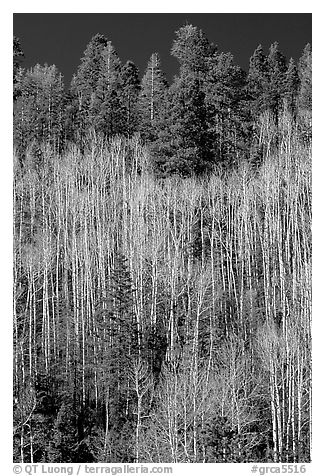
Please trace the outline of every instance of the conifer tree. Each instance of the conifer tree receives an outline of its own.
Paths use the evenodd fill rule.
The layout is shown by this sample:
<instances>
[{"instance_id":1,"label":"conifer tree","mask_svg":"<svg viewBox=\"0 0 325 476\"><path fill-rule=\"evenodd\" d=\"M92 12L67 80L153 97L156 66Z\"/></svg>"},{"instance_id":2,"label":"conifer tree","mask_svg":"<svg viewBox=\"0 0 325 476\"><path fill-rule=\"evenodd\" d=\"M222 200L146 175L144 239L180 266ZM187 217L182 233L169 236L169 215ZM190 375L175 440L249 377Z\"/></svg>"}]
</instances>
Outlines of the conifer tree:
<instances>
[{"instance_id":1,"label":"conifer tree","mask_svg":"<svg viewBox=\"0 0 325 476\"><path fill-rule=\"evenodd\" d=\"M183 175L189 175L193 173L201 173L211 166L214 159L212 151L211 110L207 107L204 83L209 64L209 58L215 50L214 46L206 39L202 31L191 25L187 25L176 31L176 39L173 44L171 52L179 61L180 71L179 77L175 78L168 94L165 108L161 110L159 118L159 136L154 146L154 154L159 171L164 174L173 173L179 173Z\"/></svg>"},{"instance_id":2,"label":"conifer tree","mask_svg":"<svg viewBox=\"0 0 325 476\"><path fill-rule=\"evenodd\" d=\"M121 132L122 127L121 125L123 114L121 106L120 89L120 76L121 64L116 52L111 42L106 39L103 35L97 34L91 39L85 51L76 75L73 77L70 90L74 107L72 113L77 127L82 135L90 128L94 128L96 131L101 132L108 136Z\"/></svg>"},{"instance_id":3,"label":"conifer tree","mask_svg":"<svg viewBox=\"0 0 325 476\"><path fill-rule=\"evenodd\" d=\"M21 95L20 83L23 71L20 65L22 60L24 57L24 53L21 46L19 38L18 39L15 35L13 38L13 97L14 101Z\"/></svg>"},{"instance_id":4,"label":"conifer tree","mask_svg":"<svg viewBox=\"0 0 325 476\"><path fill-rule=\"evenodd\" d=\"M268 77L266 104L268 109L274 113L277 119L282 104L285 91L285 83L286 61L285 57L279 49L279 46L277 42L274 42L270 47L269 52L266 63L267 65L267 79Z\"/></svg>"},{"instance_id":5,"label":"conifer tree","mask_svg":"<svg viewBox=\"0 0 325 476\"><path fill-rule=\"evenodd\" d=\"M205 81L206 100L207 106L213 116L213 120L211 124L211 131L214 135L215 155L218 159L223 161L227 160L234 159L239 150L244 151L249 135L249 121L248 100L245 88L246 80L246 75L244 71L234 63L233 55L229 53L222 53L211 56L209 63L209 70Z\"/></svg>"},{"instance_id":6,"label":"conifer tree","mask_svg":"<svg viewBox=\"0 0 325 476\"><path fill-rule=\"evenodd\" d=\"M114 264L110 279L110 283L107 295L99 304L102 308L97 311L96 315L98 334L102 353L99 359L103 375L102 379L105 390L106 435L109 427L113 432L117 432L120 426L126 424L133 419L133 415L129 415L130 407L130 396L129 392L130 380L127 371L139 357L141 352L141 338L134 310L134 291L127 260L122 253L117 252L114 257Z\"/></svg>"},{"instance_id":7,"label":"conifer tree","mask_svg":"<svg viewBox=\"0 0 325 476\"><path fill-rule=\"evenodd\" d=\"M180 75L184 76L189 74L192 75L201 81L203 81L205 75L208 70L208 60L212 54L216 51L216 47L208 41L203 32L195 26L187 24L176 31L176 38L173 43L171 54L179 60L180 68Z\"/></svg>"},{"instance_id":8,"label":"conifer tree","mask_svg":"<svg viewBox=\"0 0 325 476\"><path fill-rule=\"evenodd\" d=\"M138 70L135 64L131 61L127 61L125 65L122 67L121 74L121 100L126 114L124 123L125 121L124 131L127 136L131 136L137 131L139 124L139 117L137 104L140 87L139 74Z\"/></svg>"},{"instance_id":9,"label":"conifer tree","mask_svg":"<svg viewBox=\"0 0 325 476\"><path fill-rule=\"evenodd\" d=\"M73 85L78 95L78 98L82 104L86 103L90 101L91 95L96 89L102 71L103 51L107 47L108 41L103 35L96 34L87 45L79 67L76 74L73 79Z\"/></svg>"},{"instance_id":10,"label":"conifer tree","mask_svg":"<svg viewBox=\"0 0 325 476\"><path fill-rule=\"evenodd\" d=\"M294 115L296 111L297 102L297 98L299 86L299 77L297 68L294 59L290 58L287 69L285 74L284 85L284 97L287 103L288 110Z\"/></svg>"},{"instance_id":11,"label":"conifer tree","mask_svg":"<svg viewBox=\"0 0 325 476\"><path fill-rule=\"evenodd\" d=\"M117 133L121 133L123 128L123 122L124 112L122 109L120 83L120 78L121 64L114 47L109 40L107 46L103 49L100 60L98 80L95 91L92 93L89 113L95 128L98 132L103 132L107 136L111 136Z\"/></svg>"},{"instance_id":12,"label":"conifer tree","mask_svg":"<svg viewBox=\"0 0 325 476\"><path fill-rule=\"evenodd\" d=\"M304 49L298 65L298 72L300 81L299 98L298 96L299 108L311 111L312 109L312 54L311 45L307 44Z\"/></svg>"},{"instance_id":13,"label":"conifer tree","mask_svg":"<svg viewBox=\"0 0 325 476\"><path fill-rule=\"evenodd\" d=\"M254 52L250 59L249 64L249 70L247 80L247 84L248 90L251 100L251 110L254 117L256 117L267 108L266 99L266 93L268 77L267 74L267 60L261 45L259 45Z\"/></svg>"},{"instance_id":14,"label":"conifer tree","mask_svg":"<svg viewBox=\"0 0 325 476\"><path fill-rule=\"evenodd\" d=\"M102 35L96 34L88 44L81 59L81 63L78 68L77 73L73 76L70 88L71 102L71 111L72 119L75 129L75 136L84 134L89 127L91 123L89 116L89 111L91 108L95 98L95 92L97 87L100 74L102 59L102 53L107 44L107 39Z\"/></svg>"},{"instance_id":15,"label":"conifer tree","mask_svg":"<svg viewBox=\"0 0 325 476\"><path fill-rule=\"evenodd\" d=\"M199 174L207 170L212 164L214 160L212 152L212 134L209 127L211 120L208 110L205 103L205 95L200 86L199 80L192 77L185 78L181 77L174 81L168 95L168 107L165 111L165 115L160 115L159 131L158 138L153 148L159 172L163 174L178 173L184 176L195 174Z\"/></svg>"},{"instance_id":16,"label":"conifer tree","mask_svg":"<svg viewBox=\"0 0 325 476\"><path fill-rule=\"evenodd\" d=\"M140 131L143 138L152 141L156 133L155 127L158 114L163 106L165 94L167 89L167 82L164 74L161 68L161 64L158 52L151 55L145 74L142 79L138 105L140 118Z\"/></svg>"}]
</instances>

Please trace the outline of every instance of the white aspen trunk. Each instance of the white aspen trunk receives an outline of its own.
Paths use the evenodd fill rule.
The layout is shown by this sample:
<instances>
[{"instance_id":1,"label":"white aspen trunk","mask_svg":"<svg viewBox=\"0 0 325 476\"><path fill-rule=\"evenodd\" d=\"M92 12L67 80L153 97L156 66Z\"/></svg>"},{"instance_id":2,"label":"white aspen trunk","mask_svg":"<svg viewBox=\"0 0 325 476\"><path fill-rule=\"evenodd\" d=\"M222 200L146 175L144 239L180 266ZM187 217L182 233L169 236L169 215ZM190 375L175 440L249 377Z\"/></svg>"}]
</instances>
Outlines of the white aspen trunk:
<instances>
[{"instance_id":1,"label":"white aspen trunk","mask_svg":"<svg viewBox=\"0 0 325 476\"><path fill-rule=\"evenodd\" d=\"M289 363L287 359L286 381L288 384L288 400L287 398L288 404L287 414L286 429L286 461L288 462L289 451L290 433L291 421L293 416L292 413L293 388L291 374L291 366L290 361Z\"/></svg>"},{"instance_id":2,"label":"white aspen trunk","mask_svg":"<svg viewBox=\"0 0 325 476\"><path fill-rule=\"evenodd\" d=\"M273 459L276 464L278 461L278 435L277 422L276 405L275 394L274 375L273 363L270 359L270 366L271 371L270 376L270 386L271 408L272 423L273 445Z\"/></svg>"},{"instance_id":3,"label":"white aspen trunk","mask_svg":"<svg viewBox=\"0 0 325 476\"><path fill-rule=\"evenodd\" d=\"M33 339L33 308L32 304L35 299L30 289L28 290L29 310L29 374L31 378L32 376L33 356L32 347L33 347L32 343ZM32 279L32 274L31 265L29 268L30 279Z\"/></svg>"},{"instance_id":4,"label":"white aspen trunk","mask_svg":"<svg viewBox=\"0 0 325 476\"><path fill-rule=\"evenodd\" d=\"M295 416L296 412L295 397L295 385L293 385L293 389L292 408L291 422L292 434L292 447L293 457L293 461L296 462L296 425ZM294 372L296 371L293 371L293 379L294 377ZM297 363L299 367L299 363L297 361ZM299 369L298 367L298 371L299 373ZM295 384L295 380L293 383Z\"/></svg>"},{"instance_id":5,"label":"white aspen trunk","mask_svg":"<svg viewBox=\"0 0 325 476\"><path fill-rule=\"evenodd\" d=\"M107 461L108 451L108 446L109 426L109 388L107 388L107 392L105 400L105 411L106 415L105 424L105 433L104 450L104 454L105 462L109 462Z\"/></svg>"},{"instance_id":6,"label":"white aspen trunk","mask_svg":"<svg viewBox=\"0 0 325 476\"><path fill-rule=\"evenodd\" d=\"M37 330L36 324L37 320L36 305L36 294L35 283L34 279L31 279L31 283L32 302L33 310L33 341L32 346L33 344L34 362L34 370L33 368L35 378L37 377L38 367L37 357L37 353L35 350L37 339L36 328Z\"/></svg>"},{"instance_id":7,"label":"white aspen trunk","mask_svg":"<svg viewBox=\"0 0 325 476\"><path fill-rule=\"evenodd\" d=\"M296 437L295 446L293 450L295 457L295 461L299 461L300 451L301 432L302 422L302 400L304 380L303 379L303 373L304 363L303 358L300 359L298 355L297 362L297 401L297 430Z\"/></svg>"},{"instance_id":8,"label":"white aspen trunk","mask_svg":"<svg viewBox=\"0 0 325 476\"><path fill-rule=\"evenodd\" d=\"M30 461L31 463L35 462L33 460L33 435L32 428L32 424L31 420L29 424L30 434Z\"/></svg>"},{"instance_id":9,"label":"white aspen trunk","mask_svg":"<svg viewBox=\"0 0 325 476\"><path fill-rule=\"evenodd\" d=\"M47 336L47 300L46 271L44 268L43 275L43 296L42 300L43 308L42 331L42 346L44 359L45 369L46 375L48 372L48 357Z\"/></svg>"},{"instance_id":10,"label":"white aspen trunk","mask_svg":"<svg viewBox=\"0 0 325 476\"><path fill-rule=\"evenodd\" d=\"M275 379L275 383L274 387L275 393L275 405L276 411L277 429L278 453L278 457L280 462L281 462L283 450L282 446L282 424L281 411L279 393L279 387L276 369L274 375Z\"/></svg>"},{"instance_id":11,"label":"white aspen trunk","mask_svg":"<svg viewBox=\"0 0 325 476\"><path fill-rule=\"evenodd\" d=\"M220 248L221 258L220 257L221 264L221 269L222 283L223 295L225 295L226 291L226 274L224 264L224 249L225 245L222 241L222 235L220 222L218 223L219 227L220 244ZM229 330L227 312L226 306L223 301L222 303L224 308L224 318L225 326L226 338L230 337L229 336Z\"/></svg>"},{"instance_id":12,"label":"white aspen trunk","mask_svg":"<svg viewBox=\"0 0 325 476\"><path fill-rule=\"evenodd\" d=\"M188 423L187 404L187 390L186 385L183 385L183 420L184 442L183 447L184 445L184 451L186 459L186 462L190 462L190 458L188 452L188 442L187 427Z\"/></svg>"},{"instance_id":13,"label":"white aspen trunk","mask_svg":"<svg viewBox=\"0 0 325 476\"><path fill-rule=\"evenodd\" d=\"M20 435L20 463L24 463L24 425L22 425Z\"/></svg>"},{"instance_id":14,"label":"white aspen trunk","mask_svg":"<svg viewBox=\"0 0 325 476\"><path fill-rule=\"evenodd\" d=\"M173 396L173 429L172 427L173 435L173 462L176 463L178 462L178 410L177 412L178 406L178 377L175 368L174 372L175 378L175 388Z\"/></svg>"},{"instance_id":15,"label":"white aspen trunk","mask_svg":"<svg viewBox=\"0 0 325 476\"><path fill-rule=\"evenodd\" d=\"M139 461L139 437L140 431L141 413L141 399L139 398L138 397L137 414L136 433L136 448L135 463L138 463Z\"/></svg>"}]
</instances>

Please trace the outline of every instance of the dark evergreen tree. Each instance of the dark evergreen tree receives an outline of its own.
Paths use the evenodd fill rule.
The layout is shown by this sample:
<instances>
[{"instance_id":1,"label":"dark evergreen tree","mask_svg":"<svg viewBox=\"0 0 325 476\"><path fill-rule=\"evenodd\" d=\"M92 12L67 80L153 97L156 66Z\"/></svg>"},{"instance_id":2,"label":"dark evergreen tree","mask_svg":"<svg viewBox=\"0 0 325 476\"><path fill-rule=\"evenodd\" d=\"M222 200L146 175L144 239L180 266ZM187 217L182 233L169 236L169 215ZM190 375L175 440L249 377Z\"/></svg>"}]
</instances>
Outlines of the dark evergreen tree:
<instances>
[{"instance_id":1,"label":"dark evergreen tree","mask_svg":"<svg viewBox=\"0 0 325 476\"><path fill-rule=\"evenodd\" d=\"M128 392L129 379L127 370L131 367L132 363L138 359L141 353L141 336L134 310L134 290L126 257L121 253L116 253L114 257L114 264L110 278L108 295L99 302L95 318L98 336L98 347L102 349L98 359L101 371L106 403L104 411L111 431L115 432L125 424L133 421L133 416L130 412L130 396Z\"/></svg>"},{"instance_id":2,"label":"dark evergreen tree","mask_svg":"<svg viewBox=\"0 0 325 476\"><path fill-rule=\"evenodd\" d=\"M20 42L19 38L14 36L13 39L13 97L14 101L19 97L21 93L21 89L20 84L23 72L21 66L21 62L24 57L24 54Z\"/></svg>"},{"instance_id":3,"label":"dark evergreen tree","mask_svg":"<svg viewBox=\"0 0 325 476\"><path fill-rule=\"evenodd\" d=\"M312 135L312 56L311 45L307 44L304 49L301 57L298 63L298 73L300 82L299 86L297 104L298 102L298 122L300 133L300 138L306 143L310 143Z\"/></svg>"},{"instance_id":4,"label":"dark evergreen tree","mask_svg":"<svg viewBox=\"0 0 325 476\"><path fill-rule=\"evenodd\" d=\"M209 66L209 60L212 54L216 51L214 46L206 39L202 31L191 25L185 25L176 32L176 37L171 50L172 55L178 59L180 67L180 74L174 80L167 97L165 107L161 109L159 117L159 130L158 139L153 147L156 165L160 173L164 175L170 173L178 173L182 175L199 174L210 168L215 159L212 145L213 133L211 129L212 113L206 102L206 97L204 85Z\"/></svg>"},{"instance_id":5,"label":"dark evergreen tree","mask_svg":"<svg viewBox=\"0 0 325 476\"><path fill-rule=\"evenodd\" d=\"M129 347L129 356L131 351L137 353L138 351L137 325L134 312L134 289L126 257L121 253L116 253L114 260L114 267L112 271L109 304L109 313L111 318L117 325L119 332L122 327L124 330L122 338L125 344L128 343Z\"/></svg>"},{"instance_id":6,"label":"dark evergreen tree","mask_svg":"<svg viewBox=\"0 0 325 476\"><path fill-rule=\"evenodd\" d=\"M52 432L52 437L48 444L47 455L49 461L57 463L63 463L74 462L76 459L76 449L78 445L76 426L77 414L76 416L75 410L71 402L63 402L60 408L55 419Z\"/></svg>"},{"instance_id":7,"label":"dark evergreen tree","mask_svg":"<svg viewBox=\"0 0 325 476\"><path fill-rule=\"evenodd\" d=\"M133 62L127 61L125 65L122 67L121 74L121 93L123 108L125 110L124 127L124 131L127 136L132 136L138 129L139 124L138 101L138 97L140 89L139 73L137 68Z\"/></svg>"},{"instance_id":8,"label":"dark evergreen tree","mask_svg":"<svg viewBox=\"0 0 325 476\"><path fill-rule=\"evenodd\" d=\"M160 118L158 139L154 145L153 149L156 163L159 173L164 175L172 173L178 173L184 176L193 174L199 174L204 172L212 166L214 160L212 144L213 136L210 129L211 119L205 103L205 95L200 86L199 80L192 77L185 78L181 77L174 81L168 95L168 106Z\"/></svg>"},{"instance_id":9,"label":"dark evergreen tree","mask_svg":"<svg viewBox=\"0 0 325 476\"><path fill-rule=\"evenodd\" d=\"M259 45L254 52L250 59L249 64L249 70L247 80L247 85L248 91L251 101L251 109L252 113L255 118L262 112L267 109L267 105L266 94L268 78L267 73L267 60L261 45Z\"/></svg>"},{"instance_id":10,"label":"dark evergreen tree","mask_svg":"<svg viewBox=\"0 0 325 476\"><path fill-rule=\"evenodd\" d=\"M108 41L103 35L96 34L91 40L87 46L81 61L81 63L76 74L73 79L73 85L76 90L79 101L83 104L90 101L92 93L96 90L102 69L103 51L107 47Z\"/></svg>"},{"instance_id":11,"label":"dark evergreen tree","mask_svg":"<svg viewBox=\"0 0 325 476\"><path fill-rule=\"evenodd\" d=\"M287 69L285 74L284 85L284 97L286 101L287 107L291 114L295 114L297 105L297 98L299 87L299 77L297 68L294 59L290 58Z\"/></svg>"},{"instance_id":12,"label":"dark evergreen tree","mask_svg":"<svg viewBox=\"0 0 325 476\"><path fill-rule=\"evenodd\" d=\"M159 55L155 53L151 55L145 74L142 78L138 104L140 123L140 132L142 137L147 140L152 141L156 136L156 125L158 113L160 113L164 104L164 100L167 88L167 82L164 74L162 70Z\"/></svg>"},{"instance_id":13,"label":"dark evergreen tree","mask_svg":"<svg viewBox=\"0 0 325 476\"><path fill-rule=\"evenodd\" d=\"M87 46L76 74L73 76L70 88L71 102L71 107L70 114L74 128L74 135L77 140L84 135L87 130L90 126L92 122L89 116L89 112L94 101L94 93L97 87L102 63L102 53L107 44L107 40L103 35L97 34L91 40Z\"/></svg>"},{"instance_id":14,"label":"dark evergreen tree","mask_svg":"<svg viewBox=\"0 0 325 476\"><path fill-rule=\"evenodd\" d=\"M266 106L275 116L276 119L280 110L282 106L285 92L285 83L286 61L285 57L279 49L278 43L274 42L270 47L268 56L266 61L267 67L267 77L268 79L266 93Z\"/></svg>"},{"instance_id":15,"label":"dark evergreen tree","mask_svg":"<svg viewBox=\"0 0 325 476\"><path fill-rule=\"evenodd\" d=\"M233 161L240 151L242 156L249 140L249 113L247 93L245 88L246 82L246 73L238 66L234 62L233 56L229 53L221 53L212 55L209 62L209 70L205 82L206 102L210 112L213 116L213 120L210 127L214 136L215 154L219 161Z\"/></svg>"},{"instance_id":16,"label":"dark evergreen tree","mask_svg":"<svg viewBox=\"0 0 325 476\"><path fill-rule=\"evenodd\" d=\"M180 75L184 76L189 74L194 76L202 82L208 70L208 60L212 54L216 51L216 47L208 41L203 32L195 26L187 24L176 31L176 38L173 43L171 54L178 59L180 66Z\"/></svg>"},{"instance_id":17,"label":"dark evergreen tree","mask_svg":"<svg viewBox=\"0 0 325 476\"><path fill-rule=\"evenodd\" d=\"M92 92L89 110L90 119L92 126L99 132L103 132L106 136L110 136L123 132L123 122L126 114L122 107L121 87L120 82L121 63L110 40L102 51L99 70L98 80L95 91Z\"/></svg>"},{"instance_id":18,"label":"dark evergreen tree","mask_svg":"<svg viewBox=\"0 0 325 476\"><path fill-rule=\"evenodd\" d=\"M70 110L70 115L76 126L75 138L77 141L91 128L98 132L103 132L107 137L122 132L123 126L123 117L126 111L123 111L121 99L120 76L121 64L116 52L111 42L106 39L103 35L97 34L92 38L85 51L76 75L73 77L70 90L72 102Z\"/></svg>"},{"instance_id":19,"label":"dark evergreen tree","mask_svg":"<svg viewBox=\"0 0 325 476\"><path fill-rule=\"evenodd\" d=\"M301 58L299 59L298 70L300 82L300 86L298 100L299 106L302 110L304 109L310 111L312 110L312 54L311 45L307 44L304 49Z\"/></svg>"}]
</instances>

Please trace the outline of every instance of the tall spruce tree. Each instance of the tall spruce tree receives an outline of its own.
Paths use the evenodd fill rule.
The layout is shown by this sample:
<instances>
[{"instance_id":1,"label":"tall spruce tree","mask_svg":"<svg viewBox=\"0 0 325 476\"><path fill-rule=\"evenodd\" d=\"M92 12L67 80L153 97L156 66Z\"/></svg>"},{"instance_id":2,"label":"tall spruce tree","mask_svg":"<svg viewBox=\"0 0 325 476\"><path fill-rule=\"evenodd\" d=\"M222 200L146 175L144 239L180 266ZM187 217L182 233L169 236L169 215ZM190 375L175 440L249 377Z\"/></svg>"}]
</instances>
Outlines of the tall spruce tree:
<instances>
[{"instance_id":1,"label":"tall spruce tree","mask_svg":"<svg viewBox=\"0 0 325 476\"><path fill-rule=\"evenodd\" d=\"M298 71L300 82L299 96L298 99L299 107L304 110L312 111L312 54L311 45L307 44L304 49L302 55L299 60Z\"/></svg>"},{"instance_id":2,"label":"tall spruce tree","mask_svg":"<svg viewBox=\"0 0 325 476\"><path fill-rule=\"evenodd\" d=\"M122 132L123 113L121 101L120 78L121 64L113 45L103 35L97 34L91 40L85 51L76 75L73 78L70 90L74 107L72 113L73 119L79 131L78 137L83 135L90 128L103 133L107 136Z\"/></svg>"},{"instance_id":3,"label":"tall spruce tree","mask_svg":"<svg viewBox=\"0 0 325 476\"><path fill-rule=\"evenodd\" d=\"M132 407L131 402L131 396L129 392L130 382L128 370L139 358L141 351L141 337L134 310L134 289L127 259L121 252L117 252L114 257L114 265L112 270L107 298L104 300L106 309L106 322L102 331L106 338L109 346L103 360L104 378L106 382L107 394L106 412L108 412L109 425L112 433L118 435L126 431L132 423L134 416L130 411ZM125 456L118 456L126 450L117 437L112 445L115 462L119 457L124 458Z\"/></svg>"},{"instance_id":4,"label":"tall spruce tree","mask_svg":"<svg viewBox=\"0 0 325 476\"><path fill-rule=\"evenodd\" d=\"M127 61L122 68L121 73L121 93L123 108L125 110L124 131L127 136L131 136L138 130L139 124L138 97L140 89L139 72L135 64L131 61Z\"/></svg>"},{"instance_id":5,"label":"tall spruce tree","mask_svg":"<svg viewBox=\"0 0 325 476\"><path fill-rule=\"evenodd\" d=\"M295 63L294 59L290 58L285 75L284 84L284 97L286 101L287 107L291 114L295 115L296 111L297 103L297 98L299 87L299 79L298 70Z\"/></svg>"},{"instance_id":6,"label":"tall spruce tree","mask_svg":"<svg viewBox=\"0 0 325 476\"><path fill-rule=\"evenodd\" d=\"M21 46L19 38L15 36L13 38L13 97L14 101L20 96L21 92L20 84L23 72L21 66L21 62L24 57L24 53Z\"/></svg>"},{"instance_id":7,"label":"tall spruce tree","mask_svg":"<svg viewBox=\"0 0 325 476\"><path fill-rule=\"evenodd\" d=\"M266 93L266 106L275 116L276 119L282 106L285 91L285 81L286 63L286 59L279 49L279 46L277 42L274 42L270 47L268 56L266 61L267 67L267 77L268 79Z\"/></svg>"},{"instance_id":8,"label":"tall spruce tree","mask_svg":"<svg viewBox=\"0 0 325 476\"><path fill-rule=\"evenodd\" d=\"M158 115L161 111L161 107L163 106L165 96L167 88L167 81L161 67L160 57L159 57L158 53L153 53L149 60L146 71L142 79L138 104L140 123L140 130L142 137L146 140L152 141L156 136L156 123Z\"/></svg>"},{"instance_id":9,"label":"tall spruce tree","mask_svg":"<svg viewBox=\"0 0 325 476\"><path fill-rule=\"evenodd\" d=\"M254 118L257 118L260 113L267 109L267 102L266 93L268 80L267 69L267 60L265 55L263 49L262 45L259 45L254 52L250 59L249 64L249 70L247 80L247 85L248 91L251 101L251 111Z\"/></svg>"},{"instance_id":10,"label":"tall spruce tree","mask_svg":"<svg viewBox=\"0 0 325 476\"><path fill-rule=\"evenodd\" d=\"M191 25L185 25L176 32L176 37L171 50L172 55L178 59L180 69L179 76L175 78L168 94L165 108L161 110L159 117L159 136L153 148L157 167L162 174L178 173L182 175L199 174L211 166L215 159L212 152L212 142L213 136L210 125L212 120L211 111L207 104L204 84L209 65L209 58L215 50L214 46L206 39L202 31Z\"/></svg>"},{"instance_id":11,"label":"tall spruce tree","mask_svg":"<svg viewBox=\"0 0 325 476\"><path fill-rule=\"evenodd\" d=\"M180 68L180 76L190 75L193 76L202 81L203 81L208 69L208 61L211 55L215 52L216 48L205 36L203 32L199 28L189 24L187 24L176 31L176 38L173 43L171 53L179 62Z\"/></svg>"},{"instance_id":12,"label":"tall spruce tree","mask_svg":"<svg viewBox=\"0 0 325 476\"><path fill-rule=\"evenodd\" d=\"M116 52L114 47L109 40L107 46L102 50L100 63L98 80L95 91L93 92L90 110L90 114L92 118L95 131L102 132L107 136L111 136L123 132L123 121L125 114L122 108L120 83L121 63Z\"/></svg>"},{"instance_id":13,"label":"tall spruce tree","mask_svg":"<svg viewBox=\"0 0 325 476\"><path fill-rule=\"evenodd\" d=\"M196 78L189 76L185 78L181 77L174 81L168 94L168 106L160 116L159 131L158 138L153 147L156 164L158 171L164 175L172 173L177 173L184 176L203 173L211 166L214 159L212 152L212 142L213 136L210 129L211 118L205 102L205 95L200 85L200 81Z\"/></svg>"},{"instance_id":14,"label":"tall spruce tree","mask_svg":"<svg viewBox=\"0 0 325 476\"><path fill-rule=\"evenodd\" d=\"M76 74L73 76L70 88L71 102L71 109L70 113L74 128L74 138L77 139L83 136L92 123L90 115L90 110L92 109L101 69L103 57L102 53L108 42L104 35L96 34L88 44L85 50Z\"/></svg>"},{"instance_id":15,"label":"tall spruce tree","mask_svg":"<svg viewBox=\"0 0 325 476\"><path fill-rule=\"evenodd\" d=\"M246 84L246 75L244 71L234 63L234 59L232 53L216 53L210 57L209 68L205 83L206 99L207 106L213 117L210 127L214 137L215 150L214 152L219 161L225 161L234 160L239 150L243 151L249 138L249 121L248 100L245 86Z\"/></svg>"}]
</instances>

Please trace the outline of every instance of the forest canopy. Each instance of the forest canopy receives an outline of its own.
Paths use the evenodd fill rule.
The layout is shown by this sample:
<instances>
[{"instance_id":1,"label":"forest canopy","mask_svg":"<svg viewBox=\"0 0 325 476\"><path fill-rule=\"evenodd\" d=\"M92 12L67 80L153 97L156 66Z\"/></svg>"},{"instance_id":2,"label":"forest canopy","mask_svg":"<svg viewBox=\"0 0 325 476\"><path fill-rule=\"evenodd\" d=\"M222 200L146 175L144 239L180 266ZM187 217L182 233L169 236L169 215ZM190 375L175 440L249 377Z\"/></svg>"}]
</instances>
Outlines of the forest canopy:
<instances>
[{"instance_id":1,"label":"forest canopy","mask_svg":"<svg viewBox=\"0 0 325 476\"><path fill-rule=\"evenodd\" d=\"M231 52L221 52L198 27L186 24L177 31L170 51L179 63L178 75L168 84L158 52L151 55L142 79L134 62L122 64L111 40L98 33L90 40L69 87L56 65L37 65L27 70L22 67L23 45L14 37L13 63L14 141L14 318L13 322L14 422L14 462L74 463L78 462L139 463L310 462L311 415L311 47L307 44L297 64L283 55L276 41L266 50L258 44L250 59L247 72L237 65Z\"/></svg>"},{"instance_id":2,"label":"forest canopy","mask_svg":"<svg viewBox=\"0 0 325 476\"><path fill-rule=\"evenodd\" d=\"M243 159L253 162L263 155L259 138L258 121L264 113L277 125L282 114L289 114L299 129L302 136L309 138L311 114L311 46L306 44L297 65L292 58L285 58L277 42L271 44L267 52L259 44L250 59L247 72L238 66L230 52L222 52L209 40L199 28L187 24L176 31L170 53L178 60L179 71L170 85L167 81L158 52L149 57L147 68L141 79L136 65L129 60L123 65L111 40L100 34L96 34L87 45L80 63L68 87L64 83L63 77L55 65L37 65L25 71L19 64L24 52L18 38L14 37L14 141L18 156L23 163L28 149L46 143L60 154L73 143L82 151L86 147L88 138L94 135L108 140L117 135L129 138L138 135L150 150L151 164L156 174L163 177L176 173L182 176L199 175L211 171L217 166L227 166L238 165Z\"/></svg>"}]
</instances>

